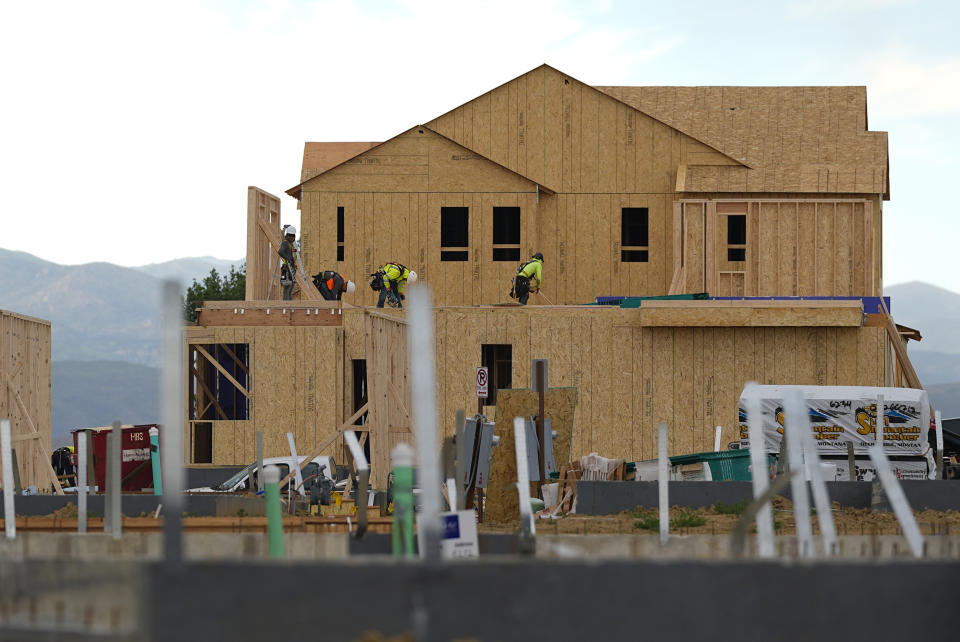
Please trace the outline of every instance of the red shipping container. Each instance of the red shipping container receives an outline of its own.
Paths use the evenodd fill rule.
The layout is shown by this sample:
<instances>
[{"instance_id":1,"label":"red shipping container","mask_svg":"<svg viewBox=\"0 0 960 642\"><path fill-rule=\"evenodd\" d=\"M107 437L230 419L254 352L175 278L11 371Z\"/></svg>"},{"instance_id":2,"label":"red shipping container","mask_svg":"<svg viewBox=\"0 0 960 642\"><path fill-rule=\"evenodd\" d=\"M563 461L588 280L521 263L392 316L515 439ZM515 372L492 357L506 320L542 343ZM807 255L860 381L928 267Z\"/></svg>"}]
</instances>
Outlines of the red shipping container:
<instances>
[{"instance_id":1,"label":"red shipping container","mask_svg":"<svg viewBox=\"0 0 960 642\"><path fill-rule=\"evenodd\" d=\"M153 488L153 475L150 448L149 430L158 425L154 424L121 427L121 492L138 492ZM88 446L92 452L94 469L91 481L97 486L100 493L105 491L107 459L107 435L112 432L112 428L84 430L89 434ZM77 448L77 434L80 430L74 430L73 435L75 453Z\"/></svg>"}]
</instances>

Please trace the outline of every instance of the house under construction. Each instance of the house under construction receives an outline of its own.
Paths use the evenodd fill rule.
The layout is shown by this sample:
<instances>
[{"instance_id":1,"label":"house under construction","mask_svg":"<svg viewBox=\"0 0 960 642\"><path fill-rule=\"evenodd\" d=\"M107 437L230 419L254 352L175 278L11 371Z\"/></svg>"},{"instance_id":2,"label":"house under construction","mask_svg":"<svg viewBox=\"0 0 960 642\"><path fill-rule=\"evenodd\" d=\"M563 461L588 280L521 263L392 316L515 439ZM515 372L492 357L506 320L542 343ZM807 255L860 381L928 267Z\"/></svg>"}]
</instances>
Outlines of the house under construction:
<instances>
[{"instance_id":1,"label":"house under construction","mask_svg":"<svg viewBox=\"0 0 960 642\"><path fill-rule=\"evenodd\" d=\"M903 347L910 330L895 327L882 294L882 205L889 197L887 134L868 130L865 87L593 87L545 64L382 143L306 143L300 183L287 192L301 203L302 259L308 275L331 268L358 283L357 291L340 302L323 302L312 284L300 277L300 300L284 303L274 279L281 224L279 199L254 187L248 191L247 301L207 303L186 333L188 410L186 426L190 463L243 464L254 459L254 433L264 432L266 455L285 454L287 431L304 451L324 444L339 453L341 431L361 421L369 435L376 481L382 481L390 445L410 438L405 329L403 311L376 310L366 276L388 260L410 266L431 287L435 304L438 418L444 433L453 434L455 410L476 408L475 368L485 364L491 371L491 406L497 389L529 386L531 358L549 359L549 386L577 388L571 455L594 452L629 460L655 457L657 423L669 423L670 455L709 450L718 424L726 442L737 439L737 402L744 383L920 386ZM524 308L507 295L519 262L538 250L545 255L543 293ZM707 293L710 298L647 300L628 298Z\"/></svg>"}]
</instances>

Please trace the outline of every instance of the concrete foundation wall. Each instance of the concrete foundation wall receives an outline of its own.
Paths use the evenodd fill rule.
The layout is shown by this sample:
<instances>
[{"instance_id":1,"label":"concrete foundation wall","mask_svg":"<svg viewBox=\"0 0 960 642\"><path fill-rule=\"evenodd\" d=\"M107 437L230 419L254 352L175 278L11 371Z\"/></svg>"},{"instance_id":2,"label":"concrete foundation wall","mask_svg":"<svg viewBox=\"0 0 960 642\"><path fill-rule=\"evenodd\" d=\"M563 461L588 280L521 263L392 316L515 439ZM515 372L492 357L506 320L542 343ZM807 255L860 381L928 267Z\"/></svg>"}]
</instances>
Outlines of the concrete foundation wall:
<instances>
[{"instance_id":1,"label":"concrete foundation wall","mask_svg":"<svg viewBox=\"0 0 960 642\"><path fill-rule=\"evenodd\" d=\"M577 514L598 515L615 514L638 507L658 507L658 482L626 482L606 481L588 482L580 481L578 485L577 505L576 510ZM720 502L727 504L753 499L752 482L723 481L719 482L686 482L669 482L669 502L671 506L690 507L707 507ZM924 481L902 480L901 485L910 504L915 510L960 510L960 480ZM842 506L856 508L871 508L872 482L827 482L828 493L831 501L836 501ZM789 499L791 495L789 488L781 495Z\"/></svg>"}]
</instances>

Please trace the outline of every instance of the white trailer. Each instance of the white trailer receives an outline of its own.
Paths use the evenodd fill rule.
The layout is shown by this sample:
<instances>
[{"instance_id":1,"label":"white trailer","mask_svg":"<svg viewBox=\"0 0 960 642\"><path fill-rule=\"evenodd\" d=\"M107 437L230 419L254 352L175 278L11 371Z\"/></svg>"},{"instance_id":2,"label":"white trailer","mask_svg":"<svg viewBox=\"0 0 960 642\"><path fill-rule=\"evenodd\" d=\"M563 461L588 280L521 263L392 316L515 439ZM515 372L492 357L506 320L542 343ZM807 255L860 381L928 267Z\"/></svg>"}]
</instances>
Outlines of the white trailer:
<instances>
[{"instance_id":1,"label":"white trailer","mask_svg":"<svg viewBox=\"0 0 960 642\"><path fill-rule=\"evenodd\" d=\"M930 407L927 392L919 389L905 388L847 386L799 386L755 385L750 389L761 398L764 451L778 454L783 437L784 423L783 400L786 390L799 389L806 400L810 425L820 457L841 459L847 456L848 443L853 443L857 469L869 466L868 452L877 440L877 401L882 398L884 413L881 432L884 452L890 457L904 458L902 467L907 478L927 478L934 464L928 438L930 426ZM749 449L745 391L740 397L739 408L740 449ZM851 479L846 461L837 461L837 479ZM862 474L854 478L865 478Z\"/></svg>"}]
</instances>

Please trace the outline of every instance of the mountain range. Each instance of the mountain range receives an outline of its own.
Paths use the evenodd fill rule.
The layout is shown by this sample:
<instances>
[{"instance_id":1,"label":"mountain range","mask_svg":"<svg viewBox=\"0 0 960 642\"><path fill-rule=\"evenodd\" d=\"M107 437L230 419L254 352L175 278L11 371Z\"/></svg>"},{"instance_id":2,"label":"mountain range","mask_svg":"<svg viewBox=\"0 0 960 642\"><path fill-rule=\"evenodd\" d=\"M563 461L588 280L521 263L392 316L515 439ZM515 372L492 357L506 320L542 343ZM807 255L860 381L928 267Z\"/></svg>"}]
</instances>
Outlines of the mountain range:
<instances>
[{"instance_id":1,"label":"mountain range","mask_svg":"<svg viewBox=\"0 0 960 642\"><path fill-rule=\"evenodd\" d=\"M49 320L52 325L52 398L53 431L55 443L65 443L66 435L71 428L107 425L118 419L126 423L150 423L158 420L159 357L160 339L159 300L163 279L173 278L188 286L194 279L202 280L213 268L222 274L242 262L205 257L187 258L135 267L126 267L105 263L93 263L69 266L43 260L27 253L0 249L0 308Z\"/></svg>"},{"instance_id":2,"label":"mountain range","mask_svg":"<svg viewBox=\"0 0 960 642\"><path fill-rule=\"evenodd\" d=\"M228 261L207 257L183 259L131 268L105 263L93 263L71 266L49 262L26 253L0 249L0 307L51 321L53 337L52 361L122 361L149 366L158 366L160 340L159 307L162 278L176 278L187 286L195 279L203 279L213 268L222 273L241 261Z\"/></svg>"},{"instance_id":3,"label":"mountain range","mask_svg":"<svg viewBox=\"0 0 960 642\"><path fill-rule=\"evenodd\" d=\"M160 326L158 310L162 279L173 278L187 285L206 276L213 268L222 274L242 262L198 256L136 267L123 267L103 262L69 266L46 261L26 253L0 249L0 308L51 320L53 337L53 433L62 442L70 428L106 425L117 419L127 423L150 423L158 420L158 406ZM919 329L923 340L909 343L909 355L936 408L942 409L944 417L960 416L960 335L954 330L960 326L960 294L919 281L889 286L884 292L891 297L891 311L898 323Z\"/></svg>"}]
</instances>

